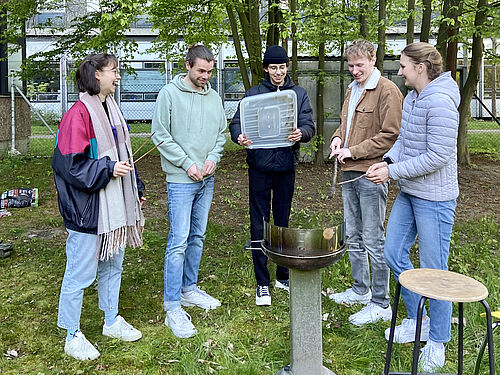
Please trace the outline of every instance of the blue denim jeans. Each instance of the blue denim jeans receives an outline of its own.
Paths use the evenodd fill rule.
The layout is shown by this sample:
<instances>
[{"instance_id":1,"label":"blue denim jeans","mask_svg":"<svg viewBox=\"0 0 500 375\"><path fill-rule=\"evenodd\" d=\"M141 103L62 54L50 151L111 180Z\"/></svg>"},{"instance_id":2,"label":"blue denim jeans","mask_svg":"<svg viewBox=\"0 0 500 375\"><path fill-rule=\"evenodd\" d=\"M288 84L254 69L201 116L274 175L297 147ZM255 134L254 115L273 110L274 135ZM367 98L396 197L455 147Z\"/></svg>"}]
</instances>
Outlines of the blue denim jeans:
<instances>
[{"instance_id":1,"label":"blue denim jeans","mask_svg":"<svg viewBox=\"0 0 500 375\"><path fill-rule=\"evenodd\" d=\"M97 274L98 286L98 300L99 308L103 311L118 310L119 294L121 282L122 265L124 256L123 250L116 254L109 261L101 261L97 260L96 247L97 235L78 232L67 229L68 235L66 243L66 251L67 261L60 294L57 326L69 330L79 329L84 290L93 283Z\"/></svg>"},{"instance_id":2,"label":"blue denim jeans","mask_svg":"<svg viewBox=\"0 0 500 375\"><path fill-rule=\"evenodd\" d=\"M164 263L164 304L165 310L171 310L180 307L181 291L195 290L198 277L198 272L201 259L209 211L212 202L214 185L214 177L212 176L202 181L193 183L167 183L168 199L168 216L170 225Z\"/></svg>"},{"instance_id":3,"label":"blue denim jeans","mask_svg":"<svg viewBox=\"0 0 500 375\"><path fill-rule=\"evenodd\" d=\"M388 223L385 247L385 254L388 265L392 270L396 280L403 271L414 268L409 256L410 250L418 235L418 245L421 268L448 270L448 260L451 237L455 214L456 200L444 201L430 201L400 192L393 205ZM448 342L451 337L451 324L452 304L448 302L430 299L429 304L431 322L429 339L438 342ZM418 304L421 297L403 287L401 292L409 318L416 319Z\"/></svg>"},{"instance_id":4,"label":"blue denim jeans","mask_svg":"<svg viewBox=\"0 0 500 375\"><path fill-rule=\"evenodd\" d=\"M382 307L386 307L390 304L389 293L389 269L384 258L384 224L386 209L386 201L388 189L388 183L377 185L365 178L342 185L342 193L347 240L352 273L354 281L352 288L357 294L367 294L370 288L370 265L371 267L371 278L372 302ZM360 176L362 172L348 171L342 174L343 182Z\"/></svg>"}]
</instances>

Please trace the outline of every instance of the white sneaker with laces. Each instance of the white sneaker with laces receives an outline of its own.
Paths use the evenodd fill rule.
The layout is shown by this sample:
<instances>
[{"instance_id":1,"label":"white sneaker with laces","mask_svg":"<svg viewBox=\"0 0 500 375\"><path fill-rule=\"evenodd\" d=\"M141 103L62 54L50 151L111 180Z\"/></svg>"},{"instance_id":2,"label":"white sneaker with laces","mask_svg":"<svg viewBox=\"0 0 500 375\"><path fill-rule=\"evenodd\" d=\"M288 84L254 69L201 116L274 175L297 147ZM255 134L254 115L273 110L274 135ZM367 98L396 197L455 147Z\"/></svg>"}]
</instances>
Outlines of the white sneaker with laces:
<instances>
[{"instance_id":1,"label":"white sneaker with laces","mask_svg":"<svg viewBox=\"0 0 500 375\"><path fill-rule=\"evenodd\" d=\"M394 343L409 343L415 341L416 325L416 319L406 318L402 320L401 324L395 327L394 339ZM430 318L424 318L422 321L420 341L428 341L429 337L430 325ZM385 336L386 340L389 340L390 328L385 329Z\"/></svg>"},{"instance_id":2,"label":"white sneaker with laces","mask_svg":"<svg viewBox=\"0 0 500 375\"><path fill-rule=\"evenodd\" d=\"M99 357L100 355L99 351L86 339L84 335L81 331L77 331L73 339L69 340L71 341L66 340L64 350L66 354L76 359L81 360L93 360Z\"/></svg>"},{"instance_id":3,"label":"white sneaker with laces","mask_svg":"<svg viewBox=\"0 0 500 375\"><path fill-rule=\"evenodd\" d=\"M269 290L269 286L266 286L258 285L256 289L256 305L261 306L270 306L271 304L271 296Z\"/></svg>"},{"instance_id":4,"label":"white sneaker with laces","mask_svg":"<svg viewBox=\"0 0 500 375\"><path fill-rule=\"evenodd\" d=\"M439 343L429 340L425 346L421 350L419 358L419 363L423 372L430 373L435 373L437 369L443 367L445 363L445 349L443 343Z\"/></svg>"},{"instance_id":5,"label":"white sneaker with laces","mask_svg":"<svg viewBox=\"0 0 500 375\"><path fill-rule=\"evenodd\" d=\"M181 307L171 310L167 310L165 321L165 325L171 329L173 334L178 337L183 338L188 338L193 336L197 334L197 331L191 321L191 316L185 312Z\"/></svg>"},{"instance_id":6,"label":"white sneaker with laces","mask_svg":"<svg viewBox=\"0 0 500 375\"><path fill-rule=\"evenodd\" d=\"M142 338L142 333L131 325L125 321L125 319L118 315L115 322L111 326L103 325L102 334L110 337L119 339L123 341L136 341Z\"/></svg>"},{"instance_id":7,"label":"white sneaker with laces","mask_svg":"<svg viewBox=\"0 0 500 375\"><path fill-rule=\"evenodd\" d=\"M282 289L288 292L289 292L289 280L276 280L275 283L275 287L278 289Z\"/></svg>"},{"instance_id":8,"label":"white sneaker with laces","mask_svg":"<svg viewBox=\"0 0 500 375\"><path fill-rule=\"evenodd\" d=\"M219 306L222 306L219 300L210 296L209 294L202 290L197 286L196 289L192 291L181 293L181 305L186 306L196 306L200 307L204 309L215 309Z\"/></svg>"},{"instance_id":9,"label":"white sneaker with laces","mask_svg":"<svg viewBox=\"0 0 500 375\"><path fill-rule=\"evenodd\" d=\"M349 306L358 303L364 304L368 304L371 300L372 296L371 290L369 290L367 294L362 295L355 293L351 287L343 292L331 294L330 293L329 298L333 300L339 304L343 304Z\"/></svg>"},{"instance_id":10,"label":"white sneaker with laces","mask_svg":"<svg viewBox=\"0 0 500 375\"><path fill-rule=\"evenodd\" d=\"M392 311L390 306L384 308L371 302L370 302L357 313L354 314L349 317L349 322L357 326L359 326L370 323L374 323L380 320L388 321L391 320L392 315Z\"/></svg>"}]
</instances>

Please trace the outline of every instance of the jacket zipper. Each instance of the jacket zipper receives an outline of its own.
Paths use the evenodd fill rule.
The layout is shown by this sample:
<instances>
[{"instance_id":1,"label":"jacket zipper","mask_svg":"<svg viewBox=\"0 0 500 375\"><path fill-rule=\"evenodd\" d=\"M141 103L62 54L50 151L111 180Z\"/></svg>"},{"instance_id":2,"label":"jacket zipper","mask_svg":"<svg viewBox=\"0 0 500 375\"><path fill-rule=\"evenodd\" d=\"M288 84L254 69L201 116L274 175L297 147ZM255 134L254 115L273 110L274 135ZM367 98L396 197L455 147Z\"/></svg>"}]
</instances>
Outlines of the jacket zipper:
<instances>
[{"instance_id":1,"label":"jacket zipper","mask_svg":"<svg viewBox=\"0 0 500 375\"><path fill-rule=\"evenodd\" d=\"M83 211L82 215L80 219L80 227L83 227L83 221L86 214L90 206L90 197L87 201L87 202Z\"/></svg>"}]
</instances>

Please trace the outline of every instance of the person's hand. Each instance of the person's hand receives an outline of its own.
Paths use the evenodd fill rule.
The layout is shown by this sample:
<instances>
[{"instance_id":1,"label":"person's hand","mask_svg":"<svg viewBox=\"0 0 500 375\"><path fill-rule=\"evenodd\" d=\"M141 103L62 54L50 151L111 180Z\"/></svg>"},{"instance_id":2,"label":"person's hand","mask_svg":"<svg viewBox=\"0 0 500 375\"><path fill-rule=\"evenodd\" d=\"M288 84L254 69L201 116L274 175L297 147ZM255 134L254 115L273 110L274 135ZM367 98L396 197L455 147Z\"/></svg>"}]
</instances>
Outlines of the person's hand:
<instances>
[{"instance_id":1,"label":"person's hand","mask_svg":"<svg viewBox=\"0 0 500 375\"><path fill-rule=\"evenodd\" d=\"M297 142L301 140L302 136L302 132L301 131L299 128L297 128L292 131L292 133L288 136L288 140L293 142Z\"/></svg>"},{"instance_id":2,"label":"person's hand","mask_svg":"<svg viewBox=\"0 0 500 375\"><path fill-rule=\"evenodd\" d=\"M347 158L351 158L352 156L350 150L347 148L337 148L337 149L331 151L330 157L337 155L337 159L340 163L345 164L345 161L343 161Z\"/></svg>"},{"instance_id":3,"label":"person's hand","mask_svg":"<svg viewBox=\"0 0 500 375\"><path fill-rule=\"evenodd\" d=\"M216 164L212 161L210 160L206 160L204 163L202 170L202 176L204 177L210 175L214 172L216 168Z\"/></svg>"},{"instance_id":4,"label":"person's hand","mask_svg":"<svg viewBox=\"0 0 500 375\"><path fill-rule=\"evenodd\" d=\"M115 163L113 171L113 177L121 177L125 175L130 171L133 169L128 161L120 161Z\"/></svg>"},{"instance_id":5,"label":"person's hand","mask_svg":"<svg viewBox=\"0 0 500 375\"><path fill-rule=\"evenodd\" d=\"M334 155L334 151L339 149L341 144L341 138L337 137L336 137L332 139L330 146L331 152L329 156L329 159L333 157Z\"/></svg>"},{"instance_id":6,"label":"person's hand","mask_svg":"<svg viewBox=\"0 0 500 375\"><path fill-rule=\"evenodd\" d=\"M238 139L238 144L242 145L243 146L248 146L252 144L252 141L249 139L247 137L245 133L243 133L239 135L237 141Z\"/></svg>"},{"instance_id":7,"label":"person's hand","mask_svg":"<svg viewBox=\"0 0 500 375\"><path fill-rule=\"evenodd\" d=\"M143 196L141 197L140 198L140 202L141 208L143 205L146 200L147 199Z\"/></svg>"},{"instance_id":8,"label":"person's hand","mask_svg":"<svg viewBox=\"0 0 500 375\"><path fill-rule=\"evenodd\" d=\"M388 167L386 162L378 162L380 163L376 163L369 167L366 173L366 178L372 182L376 184L380 184L384 183L390 179L389 176L389 172Z\"/></svg>"},{"instance_id":9,"label":"person's hand","mask_svg":"<svg viewBox=\"0 0 500 375\"><path fill-rule=\"evenodd\" d=\"M188 176L189 177L193 180L196 181L200 181L204 178L203 177L199 169L195 163L194 163L186 172Z\"/></svg>"}]
</instances>

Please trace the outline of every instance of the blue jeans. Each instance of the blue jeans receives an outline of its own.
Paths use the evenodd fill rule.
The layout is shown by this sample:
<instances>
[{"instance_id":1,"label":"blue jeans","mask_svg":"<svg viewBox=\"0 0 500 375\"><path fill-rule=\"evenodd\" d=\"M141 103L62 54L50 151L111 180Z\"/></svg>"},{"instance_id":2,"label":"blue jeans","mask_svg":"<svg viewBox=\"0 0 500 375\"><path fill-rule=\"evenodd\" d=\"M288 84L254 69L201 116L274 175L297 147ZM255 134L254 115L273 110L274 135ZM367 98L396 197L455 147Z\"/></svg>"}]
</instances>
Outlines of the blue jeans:
<instances>
[{"instance_id":1,"label":"blue jeans","mask_svg":"<svg viewBox=\"0 0 500 375\"><path fill-rule=\"evenodd\" d=\"M118 310L119 294L121 282L122 265L124 256L123 250L116 254L109 261L99 261L96 252L97 235L78 232L67 229L68 235L66 243L66 251L67 261L60 294L57 326L69 330L79 329L84 290L93 283L97 274L98 286L98 299L99 309L105 311Z\"/></svg>"},{"instance_id":2,"label":"blue jeans","mask_svg":"<svg viewBox=\"0 0 500 375\"><path fill-rule=\"evenodd\" d=\"M212 176L202 181L193 183L167 183L168 199L168 216L170 225L164 263L164 306L167 311L180 307L181 291L195 290L198 277L198 271L201 259L209 211L212 202L214 185L214 177Z\"/></svg>"},{"instance_id":3,"label":"blue jeans","mask_svg":"<svg viewBox=\"0 0 500 375\"><path fill-rule=\"evenodd\" d=\"M409 258L410 249L418 237L420 264L421 268L448 270L448 258L456 205L456 200L444 201L430 201L400 192L393 205L388 223L385 247L385 255L388 265L392 270L396 280L403 271L415 268ZM430 299L429 303L431 322L429 339L438 342L448 342L451 337L451 326L452 304L448 302ZM402 287L401 294L405 304L409 318L416 319L417 312L420 296Z\"/></svg>"},{"instance_id":4,"label":"blue jeans","mask_svg":"<svg viewBox=\"0 0 500 375\"><path fill-rule=\"evenodd\" d=\"M357 294L367 294L370 288L370 264L371 271L372 302L382 307L386 307L390 304L389 293L389 269L384 258L384 224L386 209L386 201L388 189L388 183L377 185L365 178L342 185L342 193L347 240L352 273L354 281L352 288ZM348 171L342 174L343 182L360 176L362 172Z\"/></svg>"}]
</instances>

